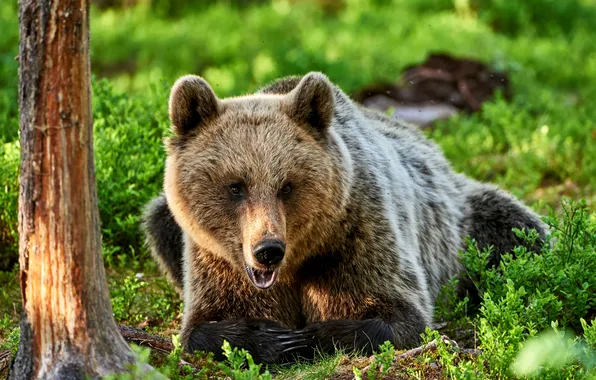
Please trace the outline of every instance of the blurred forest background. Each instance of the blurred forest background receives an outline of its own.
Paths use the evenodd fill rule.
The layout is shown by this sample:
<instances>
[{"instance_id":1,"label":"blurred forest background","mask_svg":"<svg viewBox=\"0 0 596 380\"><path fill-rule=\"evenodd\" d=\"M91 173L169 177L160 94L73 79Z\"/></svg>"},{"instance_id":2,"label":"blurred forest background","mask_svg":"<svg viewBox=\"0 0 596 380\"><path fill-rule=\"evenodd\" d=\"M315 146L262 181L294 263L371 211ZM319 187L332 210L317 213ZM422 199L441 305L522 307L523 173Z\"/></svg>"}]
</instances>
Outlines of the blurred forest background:
<instances>
[{"instance_id":1,"label":"blurred forest background","mask_svg":"<svg viewBox=\"0 0 596 380\"><path fill-rule=\"evenodd\" d=\"M167 98L170 87L178 76L189 73L205 76L220 97L249 93L280 76L322 71L351 95L385 82L407 87L403 70L424 63L432 53L480 61L493 71L507 75L508 94L497 91L475 112L459 112L424 129L428 136L439 143L456 169L481 180L496 182L545 215L552 209L560 219L561 245L548 252L554 256L549 263L511 261L502 273L482 278L490 302L479 316L470 317L460 309L457 317L487 334L479 338L492 359L492 370L505 374L527 338L533 337L556 321L582 335L596 331L580 324L580 317L590 321L596 309L596 282L590 273L596 273L596 244L594 207L596 179L596 0L237 0L203 0L196 2L180 0L92 0L91 29L95 155L104 255L111 285L116 320L168 335L176 330L180 316L180 301L149 259L138 224L142 206L161 190L164 160L163 137L168 135ZM18 335L17 214L19 150L17 92L18 6L15 0L0 0L0 287L0 349L14 350ZM590 365L578 360L564 375L584 376ZM536 315L523 314L534 306Z\"/></svg>"}]
</instances>

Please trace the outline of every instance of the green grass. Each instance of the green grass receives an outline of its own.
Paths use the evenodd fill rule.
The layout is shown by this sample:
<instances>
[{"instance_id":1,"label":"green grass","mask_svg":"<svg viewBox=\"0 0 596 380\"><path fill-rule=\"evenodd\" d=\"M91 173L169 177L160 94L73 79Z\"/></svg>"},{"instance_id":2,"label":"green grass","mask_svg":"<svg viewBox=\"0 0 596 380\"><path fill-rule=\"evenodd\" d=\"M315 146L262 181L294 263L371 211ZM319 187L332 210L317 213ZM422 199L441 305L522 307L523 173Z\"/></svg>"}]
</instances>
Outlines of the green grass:
<instances>
[{"instance_id":1,"label":"green grass","mask_svg":"<svg viewBox=\"0 0 596 380\"><path fill-rule=\"evenodd\" d=\"M179 1L154 1L151 6L104 10L92 8L91 27L95 155L103 244L116 320L170 336L180 324L180 299L149 259L138 224L142 206L160 190L165 156L161 140L168 134L167 91L177 76L188 73L204 75L220 97L251 92L278 76L321 70L348 92L378 80L397 80L403 67L423 61L431 51L479 59L510 72L514 96L510 103L498 97L485 105L481 113L456 117L438 124L428 135L439 143L456 169L478 179L498 183L544 214L552 207L556 241L539 256L517 251L515 260L507 256L499 269L485 270L483 253L472 248L464 257L469 271L485 298L477 314L472 314L465 303L445 290L446 301L438 306L438 316L448 322L447 330L471 329L484 353L475 357L461 356L455 348L446 346L392 367L388 375L420 376L438 371L446 376L503 378L532 371L544 378L579 378L594 376L596 293L596 230L596 50L592 29L596 22L596 5L587 0L571 1L534 0L525 2L494 0L347 0L330 11L306 0L291 6L284 0L235 7L228 1L186 5ZM13 270L17 255L17 210L19 153L17 99L18 35L17 2L0 2L0 262L0 349L14 350L19 310L18 278ZM275 375L281 378L317 378L375 369L372 359L336 356L311 365L300 364ZM552 353L547 346L569 353L556 369L539 366ZM206 374L223 369L202 360ZM574 200L586 199L586 204L562 201L563 195ZM162 367L176 375L170 365L176 353ZM197 372L189 368L180 378ZM435 333L428 331L427 339L435 339ZM520 367L520 356L529 365Z\"/></svg>"}]
</instances>

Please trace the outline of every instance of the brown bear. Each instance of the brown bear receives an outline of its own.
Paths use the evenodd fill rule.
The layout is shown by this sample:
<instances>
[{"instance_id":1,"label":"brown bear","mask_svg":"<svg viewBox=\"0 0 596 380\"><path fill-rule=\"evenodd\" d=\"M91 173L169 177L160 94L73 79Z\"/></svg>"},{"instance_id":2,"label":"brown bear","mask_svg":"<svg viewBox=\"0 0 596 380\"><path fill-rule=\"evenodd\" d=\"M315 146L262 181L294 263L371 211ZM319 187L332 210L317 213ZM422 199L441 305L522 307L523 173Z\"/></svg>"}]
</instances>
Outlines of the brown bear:
<instances>
[{"instance_id":1,"label":"brown bear","mask_svg":"<svg viewBox=\"0 0 596 380\"><path fill-rule=\"evenodd\" d=\"M278 363L290 360L296 355L311 359L316 351L332 354L336 348L370 354L388 339L399 349L417 344L424 329L431 323L435 300L442 285L462 271L458 251L465 248L464 238L469 235L482 247L493 246L496 256L522 244L511 228L536 229L543 240L547 229L538 216L515 198L494 186L479 183L453 171L438 147L415 128L357 105L322 73L310 73L303 77L286 77L251 95L220 100L206 81L196 76L184 76L176 82L170 94L169 109L174 136L168 139L164 193L151 202L144 216L144 226L152 253L184 296L184 314L181 335L186 350L210 351L221 359L224 338L233 346L247 349L257 362Z\"/></svg>"}]
</instances>

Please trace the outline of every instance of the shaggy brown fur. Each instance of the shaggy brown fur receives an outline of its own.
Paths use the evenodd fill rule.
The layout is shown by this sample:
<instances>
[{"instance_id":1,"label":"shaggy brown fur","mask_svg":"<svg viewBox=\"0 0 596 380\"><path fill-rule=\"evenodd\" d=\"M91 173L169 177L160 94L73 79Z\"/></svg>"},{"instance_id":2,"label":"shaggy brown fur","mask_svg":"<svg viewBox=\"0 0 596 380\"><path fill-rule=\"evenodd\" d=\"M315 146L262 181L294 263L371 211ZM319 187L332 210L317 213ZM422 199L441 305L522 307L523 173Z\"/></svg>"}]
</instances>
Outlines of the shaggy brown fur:
<instances>
[{"instance_id":1,"label":"shaggy brown fur","mask_svg":"<svg viewBox=\"0 0 596 380\"><path fill-rule=\"evenodd\" d=\"M544 226L538 217L514 198L493 187L476 182L453 172L438 148L414 128L357 106L322 74L311 73L302 78L290 77L276 82L254 95L219 100L206 82L197 76L181 77L173 87L170 100L170 113L175 136L168 141L164 193L150 205L145 215L145 227L153 253L184 295L183 343L188 350L212 351L220 358L223 339L249 350L258 362L286 362L291 354L311 358L316 349L331 353L336 347L370 353L388 339L401 349L416 344L425 327L431 322L434 303L441 285L461 271L457 250L463 249L463 238L469 234L483 245L494 245L505 251L518 242L511 228L536 228L544 237Z\"/></svg>"}]
</instances>

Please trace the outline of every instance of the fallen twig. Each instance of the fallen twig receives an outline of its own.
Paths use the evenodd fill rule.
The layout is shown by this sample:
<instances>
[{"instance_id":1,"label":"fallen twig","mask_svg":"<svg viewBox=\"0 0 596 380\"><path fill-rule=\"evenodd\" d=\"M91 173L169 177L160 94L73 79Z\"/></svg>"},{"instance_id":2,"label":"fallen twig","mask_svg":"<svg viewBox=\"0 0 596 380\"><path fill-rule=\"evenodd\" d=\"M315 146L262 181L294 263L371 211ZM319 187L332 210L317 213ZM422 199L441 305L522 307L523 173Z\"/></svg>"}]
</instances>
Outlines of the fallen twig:
<instances>
[{"instance_id":1,"label":"fallen twig","mask_svg":"<svg viewBox=\"0 0 596 380\"><path fill-rule=\"evenodd\" d=\"M463 350L462 348L460 352L463 354L472 355L480 355L482 352L482 350L468 348L464 348Z\"/></svg>"},{"instance_id":2,"label":"fallen twig","mask_svg":"<svg viewBox=\"0 0 596 380\"><path fill-rule=\"evenodd\" d=\"M129 343L134 343L140 346L144 346L153 349L157 350L163 353L168 354L174 350L174 346L171 341L165 338L150 334L144 331L130 326L119 324L118 326L121 334L125 340Z\"/></svg>"},{"instance_id":3,"label":"fallen twig","mask_svg":"<svg viewBox=\"0 0 596 380\"><path fill-rule=\"evenodd\" d=\"M436 340L425 345L411 349L397 356L394 360L399 360L411 357L417 356L427 351L435 350L437 348L437 344ZM441 335L442 341L448 345L453 346L459 348L458 344L445 335Z\"/></svg>"},{"instance_id":4,"label":"fallen twig","mask_svg":"<svg viewBox=\"0 0 596 380\"><path fill-rule=\"evenodd\" d=\"M119 324L118 327L121 334L127 343L134 343L140 346L148 347L165 355L171 353L175 348L172 342L165 338L147 333L144 331L127 325ZM192 364L184 360L180 359L179 366L189 365L194 367Z\"/></svg>"}]
</instances>

